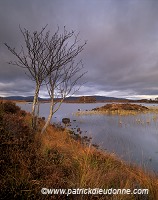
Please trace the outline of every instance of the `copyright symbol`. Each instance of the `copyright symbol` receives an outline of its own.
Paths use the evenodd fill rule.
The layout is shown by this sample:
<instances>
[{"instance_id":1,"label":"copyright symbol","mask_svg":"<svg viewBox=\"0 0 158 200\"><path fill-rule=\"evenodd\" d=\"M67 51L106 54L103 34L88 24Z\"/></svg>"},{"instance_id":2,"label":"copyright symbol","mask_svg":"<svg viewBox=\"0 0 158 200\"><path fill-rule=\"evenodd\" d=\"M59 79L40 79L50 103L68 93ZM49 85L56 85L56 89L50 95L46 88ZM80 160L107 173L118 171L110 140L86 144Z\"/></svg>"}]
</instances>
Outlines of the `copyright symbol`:
<instances>
[{"instance_id":1,"label":"copyright symbol","mask_svg":"<svg viewBox=\"0 0 158 200\"><path fill-rule=\"evenodd\" d=\"M47 194L47 188L42 188L41 191L42 194Z\"/></svg>"}]
</instances>

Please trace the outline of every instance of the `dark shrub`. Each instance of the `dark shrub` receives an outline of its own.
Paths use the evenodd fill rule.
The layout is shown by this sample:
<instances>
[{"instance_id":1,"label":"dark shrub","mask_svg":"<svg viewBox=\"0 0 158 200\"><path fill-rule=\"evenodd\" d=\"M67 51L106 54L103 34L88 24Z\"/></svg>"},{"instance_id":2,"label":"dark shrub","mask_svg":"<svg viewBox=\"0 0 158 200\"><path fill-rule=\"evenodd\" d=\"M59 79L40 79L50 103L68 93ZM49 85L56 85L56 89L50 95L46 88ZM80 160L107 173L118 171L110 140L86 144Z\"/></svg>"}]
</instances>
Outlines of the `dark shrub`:
<instances>
[{"instance_id":1,"label":"dark shrub","mask_svg":"<svg viewBox=\"0 0 158 200\"><path fill-rule=\"evenodd\" d=\"M4 112L14 114L20 111L20 108L18 106L17 107L15 103L11 102L6 102L2 104L4 105L3 106Z\"/></svg>"}]
</instances>

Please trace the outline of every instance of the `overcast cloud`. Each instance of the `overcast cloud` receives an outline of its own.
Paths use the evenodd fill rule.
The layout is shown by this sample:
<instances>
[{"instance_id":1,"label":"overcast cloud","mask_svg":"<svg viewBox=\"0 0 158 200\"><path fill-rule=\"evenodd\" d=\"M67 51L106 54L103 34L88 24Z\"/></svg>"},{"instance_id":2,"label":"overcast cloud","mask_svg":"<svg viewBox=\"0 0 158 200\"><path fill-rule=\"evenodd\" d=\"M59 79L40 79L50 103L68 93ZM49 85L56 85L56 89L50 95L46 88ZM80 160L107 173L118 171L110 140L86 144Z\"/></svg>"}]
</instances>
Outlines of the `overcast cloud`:
<instances>
[{"instance_id":1,"label":"overcast cloud","mask_svg":"<svg viewBox=\"0 0 158 200\"><path fill-rule=\"evenodd\" d=\"M154 0L44 0L4 0L0 2L0 92L0 96L19 95L27 96L33 94L33 83L28 78L23 70L15 66L8 65L6 62L15 59L2 43L6 42L13 47L19 49L23 39L19 31L19 25L33 31L39 30L47 24L53 35L58 25L62 29L64 25L69 30L75 30L80 32L80 37L81 41L89 40L82 55L85 71L89 71L85 76L86 83L77 94L80 95L102 95L118 97L137 98L153 98L158 96L158 1ZM41 91L41 96L46 96L46 91Z\"/></svg>"}]
</instances>

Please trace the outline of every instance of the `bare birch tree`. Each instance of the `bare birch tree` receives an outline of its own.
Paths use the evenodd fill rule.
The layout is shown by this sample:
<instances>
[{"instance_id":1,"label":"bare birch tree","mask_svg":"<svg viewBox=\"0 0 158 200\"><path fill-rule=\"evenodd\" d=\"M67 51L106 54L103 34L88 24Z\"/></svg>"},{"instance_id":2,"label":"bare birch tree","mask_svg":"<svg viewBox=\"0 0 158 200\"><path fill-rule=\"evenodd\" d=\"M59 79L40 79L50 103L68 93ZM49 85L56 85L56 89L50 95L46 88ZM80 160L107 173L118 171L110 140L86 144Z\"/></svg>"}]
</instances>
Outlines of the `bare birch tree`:
<instances>
[{"instance_id":1,"label":"bare birch tree","mask_svg":"<svg viewBox=\"0 0 158 200\"><path fill-rule=\"evenodd\" d=\"M86 42L80 45L78 45L79 42L78 37L78 33L76 36L74 32L75 31L69 32L66 31L65 26L64 28L64 33L59 36L57 40L55 51L53 59L50 64L51 68L46 70L48 70L47 82L46 84L49 95L51 99L50 106L50 110L49 115L45 124L41 132L42 134L46 129L47 127L50 123L53 115L60 107L62 103L67 96L72 95L77 91L79 90L81 85L79 83L80 80L86 72L82 72L83 67L82 60L75 62L76 57L83 51L84 47L86 44ZM55 97L59 97L60 99L59 103L54 101Z\"/></svg>"},{"instance_id":2,"label":"bare birch tree","mask_svg":"<svg viewBox=\"0 0 158 200\"><path fill-rule=\"evenodd\" d=\"M46 78L48 74L47 75L48 70L46 70L47 68L52 69L50 65L51 64L50 60L52 60L54 50L54 46L52 44L57 35L58 31L50 38L50 32L46 30L47 25L40 31L35 31L32 33L30 32L26 29L22 30L19 26L21 32L24 39L24 46L21 46L21 49L19 53L15 48L10 47L6 42L5 45L12 54L16 57L16 61L12 61L8 64L19 66L19 67L27 69L27 74L29 78L35 82L35 90L33 102L32 107L32 126L35 130L36 126L36 122L38 109L38 98L41 85L42 85Z\"/></svg>"},{"instance_id":3,"label":"bare birch tree","mask_svg":"<svg viewBox=\"0 0 158 200\"><path fill-rule=\"evenodd\" d=\"M77 85L78 80L85 74L78 74L83 66L80 60L75 66L74 62L75 58L81 53L86 43L79 45L78 34L76 36L74 31L67 31L64 26L64 30L63 33L59 33L59 27L56 32L50 37L50 31L46 31L46 26L40 31L35 31L32 33L25 29L24 30L20 29L24 39L24 46L21 46L21 49L19 53L15 48L10 47L6 42L5 45L12 54L16 57L16 61L11 61L9 64L15 65L24 68L28 71L27 75L35 82L35 90L33 102L32 107L32 126L35 130L36 126L36 121L37 117L36 113L38 110L38 98L40 89L42 84L46 84L50 97L51 97L50 112L48 119L42 131L43 133L50 122L50 121L54 112L54 102L55 94L62 96L61 104L65 97L71 93L73 88Z\"/></svg>"}]
</instances>

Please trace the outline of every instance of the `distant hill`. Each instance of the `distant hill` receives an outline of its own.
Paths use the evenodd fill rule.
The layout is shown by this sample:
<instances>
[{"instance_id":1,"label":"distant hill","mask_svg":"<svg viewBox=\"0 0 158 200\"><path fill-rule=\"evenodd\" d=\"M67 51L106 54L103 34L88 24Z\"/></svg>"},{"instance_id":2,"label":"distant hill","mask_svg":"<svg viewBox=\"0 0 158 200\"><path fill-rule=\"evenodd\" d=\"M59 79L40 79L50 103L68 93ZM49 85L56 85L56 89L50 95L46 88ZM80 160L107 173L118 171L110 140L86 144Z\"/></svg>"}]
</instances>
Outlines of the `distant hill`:
<instances>
[{"instance_id":1,"label":"distant hill","mask_svg":"<svg viewBox=\"0 0 158 200\"><path fill-rule=\"evenodd\" d=\"M31 96L26 96L28 97L20 96L11 96L7 97L3 97L3 99L8 100L22 101L33 101L33 98L35 97ZM44 100L50 100L48 99L40 98L40 96L38 99L39 101Z\"/></svg>"},{"instance_id":2,"label":"distant hill","mask_svg":"<svg viewBox=\"0 0 158 200\"><path fill-rule=\"evenodd\" d=\"M33 96L26 96L28 97L20 96L11 96L7 97L3 97L3 99L7 100L22 101L28 101L32 102L33 100ZM95 96L86 96L89 97L93 97L97 100L95 101L113 101L117 100L115 101L122 100L126 100L128 99L118 98L113 97L101 96L97 96L93 95ZM78 101L80 97L81 96L77 97L76 96L72 97L68 97L64 100L67 101ZM39 96L38 100L41 101L48 101L51 99L49 98L40 98ZM60 98L56 98L56 100L60 100Z\"/></svg>"}]
</instances>

